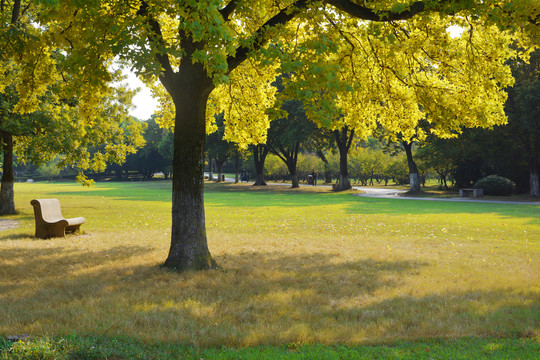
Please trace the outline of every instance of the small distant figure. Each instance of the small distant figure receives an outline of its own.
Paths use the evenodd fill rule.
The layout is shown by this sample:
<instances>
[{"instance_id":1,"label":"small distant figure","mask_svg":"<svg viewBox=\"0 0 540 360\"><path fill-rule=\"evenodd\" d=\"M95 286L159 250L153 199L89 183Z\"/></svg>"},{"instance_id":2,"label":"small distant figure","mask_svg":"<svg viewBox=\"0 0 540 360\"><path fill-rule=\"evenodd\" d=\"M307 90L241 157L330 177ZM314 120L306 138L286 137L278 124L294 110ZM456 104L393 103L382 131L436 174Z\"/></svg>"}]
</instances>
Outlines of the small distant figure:
<instances>
[{"instance_id":1,"label":"small distant figure","mask_svg":"<svg viewBox=\"0 0 540 360\"><path fill-rule=\"evenodd\" d=\"M312 185L315 186L317 185L317 175L315 171L313 170L311 175L312 177Z\"/></svg>"},{"instance_id":2,"label":"small distant figure","mask_svg":"<svg viewBox=\"0 0 540 360\"><path fill-rule=\"evenodd\" d=\"M248 182L249 180L249 172L247 172L244 168L241 175L241 182Z\"/></svg>"}]
</instances>

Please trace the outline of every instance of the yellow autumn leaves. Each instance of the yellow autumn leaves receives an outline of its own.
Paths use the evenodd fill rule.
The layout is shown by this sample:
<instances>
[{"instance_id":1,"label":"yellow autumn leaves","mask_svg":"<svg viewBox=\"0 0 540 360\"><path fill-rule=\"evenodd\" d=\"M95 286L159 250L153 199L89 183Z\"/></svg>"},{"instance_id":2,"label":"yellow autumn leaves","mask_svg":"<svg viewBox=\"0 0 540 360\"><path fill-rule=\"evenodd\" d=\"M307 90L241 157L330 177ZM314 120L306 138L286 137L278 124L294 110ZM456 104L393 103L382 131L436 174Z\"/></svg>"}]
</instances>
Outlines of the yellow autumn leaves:
<instances>
[{"instance_id":1,"label":"yellow autumn leaves","mask_svg":"<svg viewBox=\"0 0 540 360\"><path fill-rule=\"evenodd\" d=\"M213 132L213 115L224 111L226 125L225 138L243 146L264 142L271 119L279 117L281 101L292 98L304 101L307 116L321 127L336 129L346 125L362 138L382 127L389 138L422 139L431 133L441 137L457 136L463 127L486 127L505 123L504 104L506 97L505 88L513 84L511 73L505 62L518 54L509 46L517 37L495 26L487 24L485 20L464 15L460 17L444 17L437 14L425 15L406 21L384 22L363 22L341 13L327 4L314 7L286 25L267 30L271 37L266 45L240 66L230 72L222 65L232 48L250 41L250 29L255 29L271 15L291 2L269 4L263 0L256 12L254 6L244 6L234 14L236 20L225 22L216 20L216 7L198 8L182 15L187 23L207 21L208 28L200 32L205 42L204 53L192 61L204 63L216 86L207 104L207 131ZM162 100L162 124L173 126L174 108L165 91L156 87L154 91ZM277 74L288 74L284 90L278 94L272 84ZM180 22L166 29L167 38L173 39L175 26L187 27ZM452 27L459 29L461 34L451 32ZM216 43L219 36L223 36L221 44ZM179 57L172 62L179 64Z\"/></svg>"}]
</instances>

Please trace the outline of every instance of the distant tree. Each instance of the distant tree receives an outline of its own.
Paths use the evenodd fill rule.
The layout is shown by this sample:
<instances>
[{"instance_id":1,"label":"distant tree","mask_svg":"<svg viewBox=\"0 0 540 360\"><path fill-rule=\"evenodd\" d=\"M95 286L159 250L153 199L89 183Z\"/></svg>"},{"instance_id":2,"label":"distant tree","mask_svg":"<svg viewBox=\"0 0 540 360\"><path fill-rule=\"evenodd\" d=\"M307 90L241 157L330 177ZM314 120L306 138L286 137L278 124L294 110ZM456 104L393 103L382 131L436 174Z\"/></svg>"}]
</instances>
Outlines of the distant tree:
<instances>
[{"instance_id":1,"label":"distant tree","mask_svg":"<svg viewBox=\"0 0 540 360\"><path fill-rule=\"evenodd\" d=\"M267 185L264 179L264 166L266 158L270 150L263 144L259 144L250 146L253 155L255 167L256 174L255 175L255 181L254 186L263 186Z\"/></svg>"},{"instance_id":2,"label":"distant tree","mask_svg":"<svg viewBox=\"0 0 540 360\"><path fill-rule=\"evenodd\" d=\"M360 180L361 185L365 186L369 185L373 186L375 177L384 174L384 168L388 155L384 154L381 149L375 150L365 147L358 147L351 153L350 159L351 177Z\"/></svg>"},{"instance_id":3,"label":"distant tree","mask_svg":"<svg viewBox=\"0 0 540 360\"><path fill-rule=\"evenodd\" d=\"M401 154L399 155L395 155L391 157L390 161L386 170L388 177L392 179L396 184L403 185L408 183L408 173L409 173L407 165L407 161L406 157Z\"/></svg>"},{"instance_id":4,"label":"distant tree","mask_svg":"<svg viewBox=\"0 0 540 360\"><path fill-rule=\"evenodd\" d=\"M207 135L207 139L205 145L209 160L209 162L215 161L218 175L217 182L221 182L223 178L223 167L225 163L235 155L236 146L235 144L224 139L225 130L224 115L223 112L214 116L215 121L214 123L216 130L213 132Z\"/></svg>"},{"instance_id":5,"label":"distant tree","mask_svg":"<svg viewBox=\"0 0 540 360\"><path fill-rule=\"evenodd\" d=\"M137 171L139 173L146 179L151 179L156 173L161 172L165 174L171 171L171 159L169 153L169 158L163 157L164 153L167 157L166 138L171 136L171 130L160 128L156 121L156 117L154 114L151 118L144 122L146 128L143 133L143 137L145 140L145 145L136 153L128 156L124 169Z\"/></svg>"},{"instance_id":6,"label":"distant tree","mask_svg":"<svg viewBox=\"0 0 540 360\"><path fill-rule=\"evenodd\" d=\"M61 169L57 166L57 161L54 160L42 165L38 168L38 174L43 177L50 181L60 174Z\"/></svg>"},{"instance_id":7,"label":"distant tree","mask_svg":"<svg viewBox=\"0 0 540 360\"><path fill-rule=\"evenodd\" d=\"M520 60L512 61L512 70L516 80L516 84L507 90L509 95L506 108L509 119L508 132L515 144L526 156L529 170L529 194L532 196L540 196L540 81L540 50L537 50L531 54L529 63Z\"/></svg>"},{"instance_id":8,"label":"distant tree","mask_svg":"<svg viewBox=\"0 0 540 360\"><path fill-rule=\"evenodd\" d=\"M164 165L161 171L163 172L166 179L170 177L172 173L172 163L174 147L174 133L169 129L165 131L164 130L164 134L161 140L158 144L158 152L162 157L164 161Z\"/></svg>"},{"instance_id":9,"label":"distant tree","mask_svg":"<svg viewBox=\"0 0 540 360\"><path fill-rule=\"evenodd\" d=\"M316 129L316 125L307 119L302 102L295 100L288 100L282 103L281 108L286 114L286 117L273 120L268 131L266 146L270 152L279 157L286 165L290 175L292 183L292 188L299 188L299 181L297 171L297 163L301 144L308 141L313 135Z\"/></svg>"},{"instance_id":10,"label":"distant tree","mask_svg":"<svg viewBox=\"0 0 540 360\"><path fill-rule=\"evenodd\" d=\"M324 179L324 183L331 183L333 179L333 175L327 154L328 154L336 150L335 138L332 132L324 128L316 127L314 132L304 144L304 148L309 152L311 152L317 155L323 163L323 168L318 171L320 175L318 179Z\"/></svg>"},{"instance_id":11,"label":"distant tree","mask_svg":"<svg viewBox=\"0 0 540 360\"><path fill-rule=\"evenodd\" d=\"M426 167L433 169L437 174L439 178L441 186L448 190L449 188L448 183L456 167L455 163L456 155L455 139L442 139L435 137L428 137L418 150L417 153L417 157L422 160Z\"/></svg>"},{"instance_id":12,"label":"distant tree","mask_svg":"<svg viewBox=\"0 0 540 360\"><path fill-rule=\"evenodd\" d=\"M333 134L339 151L339 175L338 182L336 190L341 191L352 189L349 178L348 165L348 154L353 142L355 134L355 129L350 129L348 125L344 125L339 129L333 130Z\"/></svg>"}]
</instances>

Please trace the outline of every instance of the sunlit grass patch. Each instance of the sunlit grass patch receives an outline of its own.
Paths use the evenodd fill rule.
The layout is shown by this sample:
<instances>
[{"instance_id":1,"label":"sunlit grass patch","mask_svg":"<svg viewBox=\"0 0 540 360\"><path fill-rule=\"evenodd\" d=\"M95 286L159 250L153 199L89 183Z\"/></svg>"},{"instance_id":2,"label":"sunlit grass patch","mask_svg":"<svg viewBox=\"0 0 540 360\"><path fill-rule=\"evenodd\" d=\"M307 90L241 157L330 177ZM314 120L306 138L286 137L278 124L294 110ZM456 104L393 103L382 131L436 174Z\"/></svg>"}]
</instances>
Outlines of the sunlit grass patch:
<instances>
[{"instance_id":1,"label":"sunlit grass patch","mask_svg":"<svg viewBox=\"0 0 540 360\"><path fill-rule=\"evenodd\" d=\"M276 187L255 188L247 185L207 184L205 196L209 247L221 270L175 274L160 267L166 257L170 240L170 182L144 183L105 183L89 189L69 184L16 184L16 201L20 228L0 233L0 335L28 333L34 335L128 336L147 342L159 341L209 346L239 346L269 344L381 344L403 339L482 337L538 337L540 317L540 206L486 204L370 199L307 188L299 190ZM85 216L82 234L42 241L33 238L33 217L30 198L59 197L65 217Z\"/></svg>"}]
</instances>

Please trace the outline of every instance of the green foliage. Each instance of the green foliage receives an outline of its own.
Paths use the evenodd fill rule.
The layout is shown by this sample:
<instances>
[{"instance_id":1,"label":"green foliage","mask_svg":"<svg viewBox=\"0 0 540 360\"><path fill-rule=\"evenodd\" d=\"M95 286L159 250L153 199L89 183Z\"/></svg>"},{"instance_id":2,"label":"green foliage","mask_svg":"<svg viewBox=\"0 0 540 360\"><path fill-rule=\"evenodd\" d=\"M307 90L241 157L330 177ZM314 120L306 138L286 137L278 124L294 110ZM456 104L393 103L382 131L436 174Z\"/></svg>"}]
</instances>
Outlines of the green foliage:
<instances>
[{"instance_id":1,"label":"green foliage","mask_svg":"<svg viewBox=\"0 0 540 360\"><path fill-rule=\"evenodd\" d=\"M61 169L58 167L56 161L51 161L43 165L38 168L38 174L43 177L49 180L51 180L57 176L59 175Z\"/></svg>"},{"instance_id":2,"label":"green foliage","mask_svg":"<svg viewBox=\"0 0 540 360\"><path fill-rule=\"evenodd\" d=\"M515 193L515 183L508 179L501 176L494 175L490 175L477 181L474 185L474 187L479 189L483 189L485 195L496 195L503 196L510 195Z\"/></svg>"},{"instance_id":3,"label":"green foliage","mask_svg":"<svg viewBox=\"0 0 540 360\"><path fill-rule=\"evenodd\" d=\"M148 179L152 178L153 174L157 172L162 172L167 176L172 172L172 155L173 151L172 146L173 130L160 128L156 122L156 118L153 116L145 122L140 122L136 120L132 120L141 126L145 130L142 134L144 141L144 146L135 153L128 155L124 164L111 164L108 169L116 172L120 175L131 171L135 171Z\"/></svg>"},{"instance_id":4,"label":"green foliage","mask_svg":"<svg viewBox=\"0 0 540 360\"><path fill-rule=\"evenodd\" d=\"M148 344L125 338L87 338L72 336L65 338L35 338L31 340L10 345L0 338L0 360L53 360L76 359L80 360L105 359L129 360L134 359L152 359L161 360L184 359L188 360L237 359L249 360L262 359L322 359L326 360L341 359L393 359L397 360L436 359L503 359L518 358L523 360L536 359L540 346L534 339L488 339L468 338L456 340L430 340L418 342L403 342L387 345L352 346L348 345L330 346L315 344L292 343L286 346L265 346L241 348L202 348L190 346L158 343Z\"/></svg>"},{"instance_id":5,"label":"green foliage","mask_svg":"<svg viewBox=\"0 0 540 360\"><path fill-rule=\"evenodd\" d=\"M19 341L15 343L10 347L6 346L4 348L0 348L0 359L2 360L6 359L29 360L60 360L69 359L69 353L71 349L68 350L66 341L62 339L58 340L48 339L50 338L35 338L30 341Z\"/></svg>"},{"instance_id":6,"label":"green foliage","mask_svg":"<svg viewBox=\"0 0 540 360\"><path fill-rule=\"evenodd\" d=\"M324 174L324 164L318 156L310 153L305 154L303 153L298 153L297 174L301 181L308 178L306 177L310 174L314 171L320 174ZM271 154L267 156L265 163L265 178L268 180L290 180L290 175L286 165L281 159L274 155ZM249 168L252 173L254 169ZM321 175L318 177L322 179Z\"/></svg>"},{"instance_id":7,"label":"green foliage","mask_svg":"<svg viewBox=\"0 0 540 360\"><path fill-rule=\"evenodd\" d=\"M205 149L209 156L217 161L222 163L234 156L237 149L237 147L235 143L227 141L224 137L225 129L225 123L224 114L223 112L214 116L215 125L217 129L206 137Z\"/></svg>"}]
</instances>

